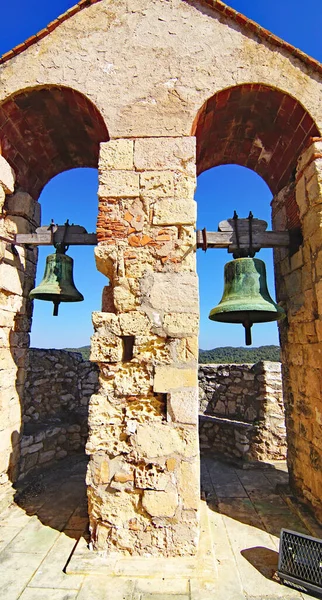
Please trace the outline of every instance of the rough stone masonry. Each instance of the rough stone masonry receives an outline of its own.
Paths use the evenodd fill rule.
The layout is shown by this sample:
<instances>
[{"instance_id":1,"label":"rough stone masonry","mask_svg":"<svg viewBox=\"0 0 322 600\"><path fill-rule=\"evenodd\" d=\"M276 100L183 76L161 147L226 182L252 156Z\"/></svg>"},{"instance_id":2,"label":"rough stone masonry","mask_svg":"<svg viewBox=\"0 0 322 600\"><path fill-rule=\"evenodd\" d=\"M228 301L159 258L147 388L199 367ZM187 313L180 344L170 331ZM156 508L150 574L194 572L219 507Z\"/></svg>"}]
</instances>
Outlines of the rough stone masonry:
<instances>
[{"instance_id":1,"label":"rough stone masonry","mask_svg":"<svg viewBox=\"0 0 322 600\"><path fill-rule=\"evenodd\" d=\"M184 0L83 0L37 35L0 59L0 235L11 240L15 232L33 232L40 222L39 195L45 184L58 173L78 166L99 168L99 201L96 257L97 267L110 280L103 293L102 309L93 314L92 360L99 365L99 391L90 400L88 453L90 461L87 477L92 542L95 548L127 554L181 555L195 553L198 544L199 454L197 431L197 342L199 303L195 259L196 206L193 197L197 174L217 165L233 163L253 169L267 182L272 192L273 228L292 231L292 247L275 252L277 298L288 313L280 327L289 466L293 489L321 516L322 346L321 228L322 150L322 66L218 0L188 2ZM15 255L9 243L2 239L0 274L1 378L0 433L1 500L18 476L24 388L32 310L28 295L34 281L38 251L19 246Z\"/></svg>"}]
</instances>

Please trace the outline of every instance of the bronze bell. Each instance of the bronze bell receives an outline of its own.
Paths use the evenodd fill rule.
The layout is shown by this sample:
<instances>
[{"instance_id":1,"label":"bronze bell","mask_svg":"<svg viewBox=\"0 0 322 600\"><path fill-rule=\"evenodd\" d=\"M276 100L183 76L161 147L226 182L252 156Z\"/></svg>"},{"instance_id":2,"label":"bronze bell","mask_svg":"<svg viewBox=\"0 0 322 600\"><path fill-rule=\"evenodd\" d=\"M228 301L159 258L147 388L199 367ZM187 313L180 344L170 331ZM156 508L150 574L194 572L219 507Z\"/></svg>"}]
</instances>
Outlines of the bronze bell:
<instances>
[{"instance_id":1,"label":"bronze bell","mask_svg":"<svg viewBox=\"0 0 322 600\"><path fill-rule=\"evenodd\" d=\"M270 296L267 287L265 263L262 260L253 258L238 258L225 265L224 278L225 282L223 295L219 304L210 311L209 318L214 321L230 323L241 323L245 328L245 337L246 345L251 345L251 327L255 323L269 322L279 320L285 317L285 311L275 303Z\"/></svg>"},{"instance_id":2,"label":"bronze bell","mask_svg":"<svg viewBox=\"0 0 322 600\"><path fill-rule=\"evenodd\" d=\"M60 302L74 302L83 301L84 297L75 287L73 279L73 259L65 254L65 250L57 247L56 253L48 256L46 260L46 264L45 273L42 282L30 292L29 297L32 299L38 299L48 301L52 301L54 304L53 316L57 316Z\"/></svg>"}]
</instances>

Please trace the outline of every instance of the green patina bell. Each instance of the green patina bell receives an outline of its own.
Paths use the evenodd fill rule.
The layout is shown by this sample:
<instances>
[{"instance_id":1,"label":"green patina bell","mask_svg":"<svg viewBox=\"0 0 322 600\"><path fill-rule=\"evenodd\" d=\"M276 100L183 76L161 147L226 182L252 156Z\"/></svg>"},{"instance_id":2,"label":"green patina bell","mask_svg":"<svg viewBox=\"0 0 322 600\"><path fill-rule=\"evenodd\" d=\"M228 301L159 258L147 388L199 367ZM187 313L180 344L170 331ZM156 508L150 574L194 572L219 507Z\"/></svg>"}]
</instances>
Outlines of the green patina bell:
<instances>
[{"instance_id":1,"label":"green patina bell","mask_svg":"<svg viewBox=\"0 0 322 600\"><path fill-rule=\"evenodd\" d=\"M223 295L221 301L215 308L210 311L209 318L214 321L229 323L241 323L245 328L246 345L251 345L251 327L255 323L269 322L279 320L285 317L285 311L275 303L270 296L267 287L265 263L262 260L253 258L238 258L225 265L224 278L225 282Z\"/></svg>"},{"instance_id":2,"label":"green patina bell","mask_svg":"<svg viewBox=\"0 0 322 600\"><path fill-rule=\"evenodd\" d=\"M41 283L29 293L30 299L37 299L54 302L54 307L53 315L57 316L60 302L76 302L84 300L83 296L75 287L73 279L73 259L64 253L64 250L57 249L56 253L48 256L46 260L46 265L44 277Z\"/></svg>"}]
</instances>

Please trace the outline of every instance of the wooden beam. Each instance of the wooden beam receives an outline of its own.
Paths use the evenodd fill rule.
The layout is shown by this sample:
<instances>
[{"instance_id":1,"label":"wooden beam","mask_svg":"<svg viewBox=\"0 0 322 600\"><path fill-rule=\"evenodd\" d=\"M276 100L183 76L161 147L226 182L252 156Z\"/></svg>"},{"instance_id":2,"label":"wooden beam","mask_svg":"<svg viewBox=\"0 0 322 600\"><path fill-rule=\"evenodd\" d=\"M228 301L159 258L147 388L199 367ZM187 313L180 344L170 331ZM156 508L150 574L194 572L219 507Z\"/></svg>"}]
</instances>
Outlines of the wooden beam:
<instances>
[{"instance_id":1,"label":"wooden beam","mask_svg":"<svg viewBox=\"0 0 322 600\"><path fill-rule=\"evenodd\" d=\"M46 226L40 227L36 229L36 233L28 234L16 234L15 239L15 244L37 245L41 246L54 245L59 243L63 243L67 245L97 245L97 237L95 233L88 233L84 227L76 225L71 225L66 228L63 226L56 226Z\"/></svg>"},{"instance_id":2,"label":"wooden beam","mask_svg":"<svg viewBox=\"0 0 322 600\"><path fill-rule=\"evenodd\" d=\"M290 246L290 235L288 231L264 231L258 232L254 231L252 238L252 246L254 250L262 248L286 247ZM206 232L207 248L228 248L229 253L238 249L236 237L234 231L227 231L225 232ZM240 232L239 239L239 245L240 249L246 249L250 247L249 234L244 232ZM204 248L204 236L201 230L197 230L197 248Z\"/></svg>"},{"instance_id":3,"label":"wooden beam","mask_svg":"<svg viewBox=\"0 0 322 600\"><path fill-rule=\"evenodd\" d=\"M63 236L58 232L52 236L50 232L46 234L16 234L15 239L15 244L21 244L43 246L48 246L63 242ZM68 233L65 238L64 243L67 245L97 245L97 237L95 233L78 234Z\"/></svg>"}]
</instances>

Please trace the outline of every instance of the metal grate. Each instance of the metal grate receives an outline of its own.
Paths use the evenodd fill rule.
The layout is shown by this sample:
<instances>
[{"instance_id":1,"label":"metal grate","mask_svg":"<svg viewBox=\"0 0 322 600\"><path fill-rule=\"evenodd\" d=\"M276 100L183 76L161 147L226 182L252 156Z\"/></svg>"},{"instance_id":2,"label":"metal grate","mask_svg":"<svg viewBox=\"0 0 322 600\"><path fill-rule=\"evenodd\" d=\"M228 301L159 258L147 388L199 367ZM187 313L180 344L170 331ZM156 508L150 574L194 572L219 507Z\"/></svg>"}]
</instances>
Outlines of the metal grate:
<instances>
[{"instance_id":1,"label":"metal grate","mask_svg":"<svg viewBox=\"0 0 322 600\"><path fill-rule=\"evenodd\" d=\"M307 589L322 595L322 540L302 534L297 533L293 531L282 529L280 536L280 544L278 568L278 574L280 578L295 584L303 586Z\"/></svg>"}]
</instances>

